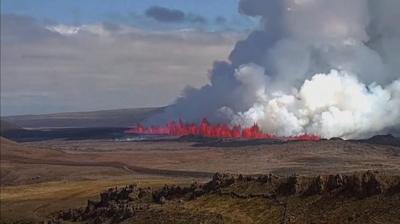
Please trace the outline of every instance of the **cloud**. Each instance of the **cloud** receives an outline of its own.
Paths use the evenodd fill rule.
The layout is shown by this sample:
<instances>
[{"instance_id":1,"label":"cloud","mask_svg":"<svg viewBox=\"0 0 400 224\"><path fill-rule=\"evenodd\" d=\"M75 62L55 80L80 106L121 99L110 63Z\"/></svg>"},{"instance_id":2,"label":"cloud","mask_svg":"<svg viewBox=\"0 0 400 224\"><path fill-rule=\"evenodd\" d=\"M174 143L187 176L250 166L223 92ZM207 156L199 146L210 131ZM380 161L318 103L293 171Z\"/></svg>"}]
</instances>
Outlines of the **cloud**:
<instances>
[{"instance_id":1,"label":"cloud","mask_svg":"<svg viewBox=\"0 0 400 224\"><path fill-rule=\"evenodd\" d=\"M224 17L219 16L215 18L215 23L218 24L223 24L227 22L227 19Z\"/></svg>"},{"instance_id":2,"label":"cloud","mask_svg":"<svg viewBox=\"0 0 400 224\"><path fill-rule=\"evenodd\" d=\"M43 24L30 17L22 17L14 15L2 15L1 38L1 115L11 114L42 113L64 111L77 111L118 108L167 105L175 100L186 86L200 87L208 83L207 72L215 59L225 59L237 39L243 37L239 34L219 33L210 33L193 30L178 30L158 32L146 31L128 26L118 26L107 24L88 24L77 26L68 26L61 24Z\"/></svg>"},{"instance_id":3,"label":"cloud","mask_svg":"<svg viewBox=\"0 0 400 224\"><path fill-rule=\"evenodd\" d=\"M145 11L146 16L155 20L158 22L165 23L184 23L203 24L207 23L207 19L203 16L191 13L186 13L180 10L176 9L167 8L158 6L152 6Z\"/></svg>"},{"instance_id":4,"label":"cloud","mask_svg":"<svg viewBox=\"0 0 400 224\"><path fill-rule=\"evenodd\" d=\"M148 8L145 13L148 17L152 18L160 22L171 23L176 23L183 22L185 19L185 13L179 10L173 9L157 6L153 6L149 8Z\"/></svg>"},{"instance_id":5,"label":"cloud","mask_svg":"<svg viewBox=\"0 0 400 224\"><path fill-rule=\"evenodd\" d=\"M34 20L30 17L24 16L19 16L11 14L1 14L1 33L2 41L13 41L17 42L30 41L39 41L43 39L55 37L59 35L46 29L44 29Z\"/></svg>"},{"instance_id":6,"label":"cloud","mask_svg":"<svg viewBox=\"0 0 400 224\"><path fill-rule=\"evenodd\" d=\"M203 24L207 23L207 19L205 17L198 15L193 14L189 14L186 16L186 20L187 20L193 23Z\"/></svg>"},{"instance_id":7,"label":"cloud","mask_svg":"<svg viewBox=\"0 0 400 224\"><path fill-rule=\"evenodd\" d=\"M62 35L73 35L78 33L80 29L80 27L76 26L58 25L54 26L48 26L47 29L54 32L58 33Z\"/></svg>"}]
</instances>

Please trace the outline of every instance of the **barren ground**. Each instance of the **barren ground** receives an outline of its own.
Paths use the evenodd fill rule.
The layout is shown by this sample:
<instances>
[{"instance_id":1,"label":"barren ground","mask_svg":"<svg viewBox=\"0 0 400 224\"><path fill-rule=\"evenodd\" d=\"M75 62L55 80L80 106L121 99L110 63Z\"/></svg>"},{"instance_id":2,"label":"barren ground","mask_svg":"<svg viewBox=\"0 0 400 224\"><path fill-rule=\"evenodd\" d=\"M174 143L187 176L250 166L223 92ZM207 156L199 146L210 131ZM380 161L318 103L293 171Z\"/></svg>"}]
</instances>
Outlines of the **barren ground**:
<instances>
[{"instance_id":1,"label":"barren ground","mask_svg":"<svg viewBox=\"0 0 400 224\"><path fill-rule=\"evenodd\" d=\"M189 184L194 180L204 182L215 172L251 174L263 174L271 172L276 174L285 175L297 174L310 175L345 173L368 170L376 170L393 174L400 174L400 148L396 146L386 146L337 140L314 142L293 142L278 144L265 144L252 146L228 147L195 146L194 142L165 141L151 142L119 142L104 140L92 140L70 141L56 140L31 143L17 143L1 138L1 221L5 223L39 221L51 213L62 209L83 206L88 198L93 198L99 192L111 186L124 185L133 182L143 186L161 186L166 183L174 183Z\"/></svg>"}]
</instances>

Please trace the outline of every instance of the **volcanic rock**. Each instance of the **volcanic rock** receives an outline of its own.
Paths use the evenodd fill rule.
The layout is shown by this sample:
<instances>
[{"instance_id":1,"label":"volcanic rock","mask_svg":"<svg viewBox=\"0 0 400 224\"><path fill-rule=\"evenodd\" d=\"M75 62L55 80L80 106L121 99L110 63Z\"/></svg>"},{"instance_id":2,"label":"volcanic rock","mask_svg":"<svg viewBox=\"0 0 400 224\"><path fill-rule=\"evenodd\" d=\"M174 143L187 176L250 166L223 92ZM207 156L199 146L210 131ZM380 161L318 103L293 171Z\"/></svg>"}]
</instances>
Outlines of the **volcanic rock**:
<instances>
[{"instance_id":1,"label":"volcanic rock","mask_svg":"<svg viewBox=\"0 0 400 224\"><path fill-rule=\"evenodd\" d=\"M159 199L159 203L161 204L165 204L166 202L166 200L164 196L161 196Z\"/></svg>"},{"instance_id":2,"label":"volcanic rock","mask_svg":"<svg viewBox=\"0 0 400 224\"><path fill-rule=\"evenodd\" d=\"M208 183L203 184L199 184L195 182L189 187L182 187L174 185L167 185L157 190L139 188L134 185L127 186L122 188L111 188L100 194L100 202L89 200L85 209L73 209L62 211L53 220L85 221L84 222L104 223L106 222L117 223L135 216L139 212L153 211L150 207L154 204L164 204L168 201L174 201L180 204L185 203L185 201L193 200L204 195L224 195L239 199L264 198L275 201L280 206L287 206L276 198L278 197L297 196L307 197L311 195L327 195L330 197L340 196L346 198L365 198L377 195L395 194L400 192L400 176L388 176L375 171L368 171L363 173L328 175L323 175L311 177L294 175L289 177L281 177L270 174L266 175L248 176L216 173Z\"/></svg>"}]
</instances>

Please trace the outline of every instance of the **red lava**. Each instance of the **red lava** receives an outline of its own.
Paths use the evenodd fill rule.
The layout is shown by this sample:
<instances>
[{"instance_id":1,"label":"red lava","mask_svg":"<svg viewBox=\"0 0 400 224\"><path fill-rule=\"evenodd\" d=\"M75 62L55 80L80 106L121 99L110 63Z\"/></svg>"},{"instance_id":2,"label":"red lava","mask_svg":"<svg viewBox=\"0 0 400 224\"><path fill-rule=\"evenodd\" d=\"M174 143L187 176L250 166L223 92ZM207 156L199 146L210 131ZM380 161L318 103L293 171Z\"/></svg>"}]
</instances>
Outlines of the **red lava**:
<instances>
[{"instance_id":1,"label":"red lava","mask_svg":"<svg viewBox=\"0 0 400 224\"><path fill-rule=\"evenodd\" d=\"M141 124L138 124L134 127L125 132L131 134L163 135L174 136L196 135L205 137L218 138L232 138L255 139L276 139L289 140L312 141L316 141L320 140L320 137L316 135L304 134L296 136L282 137L267 133L262 132L257 124L255 124L251 127L247 128L243 128L240 126L235 126L231 127L226 124L210 124L207 119L203 119L201 123L198 125L194 123L185 123L180 120L179 122L173 121L169 122L164 125L146 127Z\"/></svg>"}]
</instances>

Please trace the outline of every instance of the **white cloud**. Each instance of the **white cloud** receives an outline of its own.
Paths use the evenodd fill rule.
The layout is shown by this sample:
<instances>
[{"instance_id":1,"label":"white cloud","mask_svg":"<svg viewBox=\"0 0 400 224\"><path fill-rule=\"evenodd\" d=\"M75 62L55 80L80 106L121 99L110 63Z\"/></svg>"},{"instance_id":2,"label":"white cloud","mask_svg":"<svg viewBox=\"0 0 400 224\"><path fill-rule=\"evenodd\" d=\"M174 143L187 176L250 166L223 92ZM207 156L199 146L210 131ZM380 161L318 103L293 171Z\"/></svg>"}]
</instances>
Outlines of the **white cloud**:
<instances>
[{"instance_id":1,"label":"white cloud","mask_svg":"<svg viewBox=\"0 0 400 224\"><path fill-rule=\"evenodd\" d=\"M50 31L58 33L62 35L67 35L67 36L76 34L80 31L81 27L77 26L70 26L59 24L60 25L46 26L46 29L50 30Z\"/></svg>"}]
</instances>

